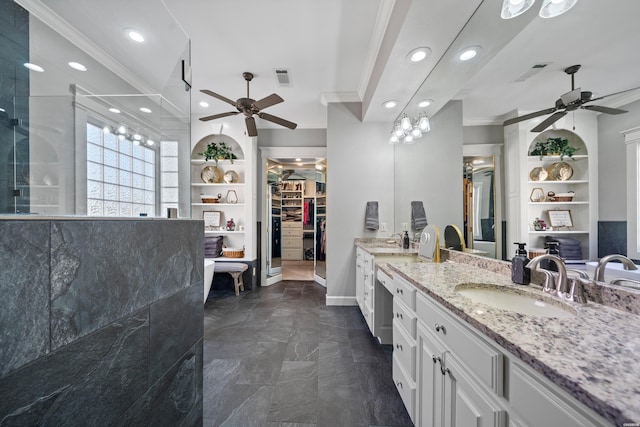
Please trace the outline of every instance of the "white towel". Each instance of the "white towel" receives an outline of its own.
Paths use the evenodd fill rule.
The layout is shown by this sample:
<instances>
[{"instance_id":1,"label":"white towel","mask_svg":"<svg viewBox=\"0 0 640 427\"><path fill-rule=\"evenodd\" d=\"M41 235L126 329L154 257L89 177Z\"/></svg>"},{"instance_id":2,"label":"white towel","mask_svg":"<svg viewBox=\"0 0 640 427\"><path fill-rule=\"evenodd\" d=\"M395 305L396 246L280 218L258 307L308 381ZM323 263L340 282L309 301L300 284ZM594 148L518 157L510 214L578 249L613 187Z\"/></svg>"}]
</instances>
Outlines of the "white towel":
<instances>
[{"instance_id":1,"label":"white towel","mask_svg":"<svg viewBox=\"0 0 640 427\"><path fill-rule=\"evenodd\" d=\"M378 230L379 226L378 213L378 201L370 201L366 203L365 224L365 228L372 230Z\"/></svg>"}]
</instances>

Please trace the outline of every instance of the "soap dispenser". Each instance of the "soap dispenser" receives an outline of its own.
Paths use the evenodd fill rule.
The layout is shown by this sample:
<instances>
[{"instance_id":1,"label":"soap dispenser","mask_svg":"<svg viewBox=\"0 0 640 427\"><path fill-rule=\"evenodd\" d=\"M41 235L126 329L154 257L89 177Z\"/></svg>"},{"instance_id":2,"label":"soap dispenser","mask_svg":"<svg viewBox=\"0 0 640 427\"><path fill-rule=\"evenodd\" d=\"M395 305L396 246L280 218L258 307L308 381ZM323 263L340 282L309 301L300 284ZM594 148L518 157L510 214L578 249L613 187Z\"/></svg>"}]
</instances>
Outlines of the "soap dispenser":
<instances>
[{"instance_id":1,"label":"soap dispenser","mask_svg":"<svg viewBox=\"0 0 640 427\"><path fill-rule=\"evenodd\" d=\"M403 249L409 249L410 245L410 241L407 230L404 231L403 242Z\"/></svg>"},{"instance_id":2,"label":"soap dispenser","mask_svg":"<svg viewBox=\"0 0 640 427\"><path fill-rule=\"evenodd\" d=\"M517 250L516 249L516 254L512 260L511 276L512 282L523 285L528 285L530 281L531 270L526 266L530 261L527 256L527 252L525 249L526 243L513 243L519 246Z\"/></svg>"}]
</instances>

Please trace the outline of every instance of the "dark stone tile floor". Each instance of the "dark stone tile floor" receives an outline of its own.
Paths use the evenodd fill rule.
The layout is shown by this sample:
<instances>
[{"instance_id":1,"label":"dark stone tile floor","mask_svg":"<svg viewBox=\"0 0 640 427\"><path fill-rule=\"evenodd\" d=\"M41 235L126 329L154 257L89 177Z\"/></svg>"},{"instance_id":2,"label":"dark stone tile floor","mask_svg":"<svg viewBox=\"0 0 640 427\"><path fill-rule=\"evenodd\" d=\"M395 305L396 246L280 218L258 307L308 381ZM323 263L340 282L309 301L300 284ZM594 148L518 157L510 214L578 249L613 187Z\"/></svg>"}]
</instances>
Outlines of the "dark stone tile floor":
<instances>
[{"instance_id":1,"label":"dark stone tile floor","mask_svg":"<svg viewBox=\"0 0 640 427\"><path fill-rule=\"evenodd\" d=\"M204 336L203 401L204 426L248 427L253 426L280 427L334 427L413 426L393 383L391 362L392 346L381 346L369 331L358 307L329 307L325 305L325 288L314 282L304 281L284 281L278 284L240 293L239 298L231 291L212 291L205 306Z\"/></svg>"}]
</instances>

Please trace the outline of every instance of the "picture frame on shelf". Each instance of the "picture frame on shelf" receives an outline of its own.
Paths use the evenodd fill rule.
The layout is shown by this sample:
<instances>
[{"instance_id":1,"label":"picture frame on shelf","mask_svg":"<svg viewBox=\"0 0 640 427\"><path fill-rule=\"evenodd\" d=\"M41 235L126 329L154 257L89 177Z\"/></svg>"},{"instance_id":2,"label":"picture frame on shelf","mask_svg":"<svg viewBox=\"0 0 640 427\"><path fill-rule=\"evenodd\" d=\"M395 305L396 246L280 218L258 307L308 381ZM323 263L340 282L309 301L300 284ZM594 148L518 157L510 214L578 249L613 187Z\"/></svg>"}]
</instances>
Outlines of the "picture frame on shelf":
<instances>
[{"instance_id":1,"label":"picture frame on shelf","mask_svg":"<svg viewBox=\"0 0 640 427\"><path fill-rule=\"evenodd\" d=\"M558 227L573 227L572 215L570 210L547 210L547 214L549 218L549 222L551 226L555 228Z\"/></svg>"},{"instance_id":2,"label":"picture frame on shelf","mask_svg":"<svg viewBox=\"0 0 640 427\"><path fill-rule=\"evenodd\" d=\"M205 230L211 230L220 228L221 221L222 211L203 211L203 217Z\"/></svg>"}]
</instances>

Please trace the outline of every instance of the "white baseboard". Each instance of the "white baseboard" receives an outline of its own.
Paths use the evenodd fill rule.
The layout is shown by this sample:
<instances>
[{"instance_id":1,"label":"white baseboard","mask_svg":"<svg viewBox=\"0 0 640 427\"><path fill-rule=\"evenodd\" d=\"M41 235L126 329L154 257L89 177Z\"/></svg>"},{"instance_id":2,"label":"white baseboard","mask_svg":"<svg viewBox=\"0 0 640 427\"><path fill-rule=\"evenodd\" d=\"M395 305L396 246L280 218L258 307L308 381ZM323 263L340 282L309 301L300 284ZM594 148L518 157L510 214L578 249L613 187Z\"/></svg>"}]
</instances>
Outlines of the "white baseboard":
<instances>
[{"instance_id":1,"label":"white baseboard","mask_svg":"<svg viewBox=\"0 0 640 427\"><path fill-rule=\"evenodd\" d=\"M357 306L357 301L355 296L350 297L338 296L326 296L326 306Z\"/></svg>"}]
</instances>

